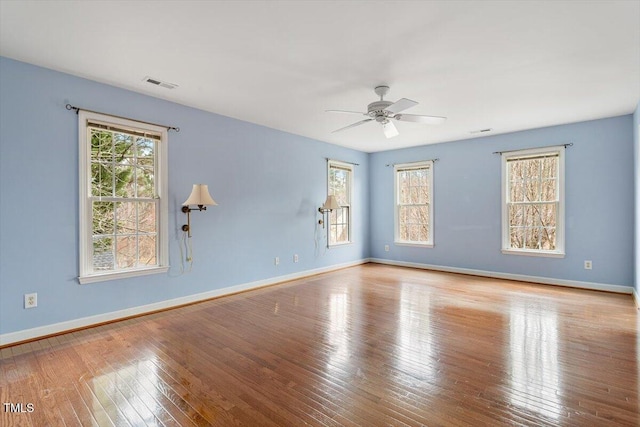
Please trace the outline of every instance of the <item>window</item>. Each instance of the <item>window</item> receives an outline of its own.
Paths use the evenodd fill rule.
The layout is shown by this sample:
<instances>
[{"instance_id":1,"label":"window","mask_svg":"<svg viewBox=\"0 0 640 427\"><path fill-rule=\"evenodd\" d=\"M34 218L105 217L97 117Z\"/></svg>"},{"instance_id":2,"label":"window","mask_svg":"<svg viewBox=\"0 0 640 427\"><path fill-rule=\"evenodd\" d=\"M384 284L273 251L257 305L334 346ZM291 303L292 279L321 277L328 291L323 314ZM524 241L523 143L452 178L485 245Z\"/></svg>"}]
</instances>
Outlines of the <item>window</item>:
<instances>
[{"instance_id":1,"label":"window","mask_svg":"<svg viewBox=\"0 0 640 427\"><path fill-rule=\"evenodd\" d=\"M395 244L433 247L433 213L432 190L433 176L432 172L433 166L433 161L420 162L394 165L395 183Z\"/></svg>"},{"instance_id":2,"label":"window","mask_svg":"<svg viewBox=\"0 0 640 427\"><path fill-rule=\"evenodd\" d=\"M80 213L80 283L86 283L168 271L167 200L166 158L167 152L167 130L161 127L85 111L79 111Z\"/></svg>"},{"instance_id":3,"label":"window","mask_svg":"<svg viewBox=\"0 0 640 427\"><path fill-rule=\"evenodd\" d=\"M503 198L502 215L503 237L503 253L563 257L564 253L564 146L502 153Z\"/></svg>"},{"instance_id":4,"label":"window","mask_svg":"<svg viewBox=\"0 0 640 427\"><path fill-rule=\"evenodd\" d=\"M351 204L353 173L353 165L331 160L328 163L328 194L335 196L340 208L332 211L329 215L329 246L351 243L351 223L352 213Z\"/></svg>"}]
</instances>

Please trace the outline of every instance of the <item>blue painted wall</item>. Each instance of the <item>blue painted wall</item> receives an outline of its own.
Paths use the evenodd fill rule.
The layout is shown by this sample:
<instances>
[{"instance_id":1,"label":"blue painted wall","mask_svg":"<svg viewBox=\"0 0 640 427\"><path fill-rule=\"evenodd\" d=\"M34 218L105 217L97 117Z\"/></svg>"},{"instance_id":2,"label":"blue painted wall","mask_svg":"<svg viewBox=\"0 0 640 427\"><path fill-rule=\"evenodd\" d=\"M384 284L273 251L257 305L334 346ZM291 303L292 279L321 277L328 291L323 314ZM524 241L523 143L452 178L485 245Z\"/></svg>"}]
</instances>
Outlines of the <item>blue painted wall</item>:
<instances>
[{"instance_id":1,"label":"blue painted wall","mask_svg":"<svg viewBox=\"0 0 640 427\"><path fill-rule=\"evenodd\" d=\"M7 333L152 303L230 286L362 259L368 257L368 154L217 115L5 58L0 59L0 334ZM179 126L182 131L169 133L169 224L171 269L169 274L83 285L78 285L78 155L77 116L63 107L67 102L90 109L151 122ZM324 251L314 248L318 215L317 209L326 197L326 157L359 163L355 171L354 244ZM179 229L186 219L179 206L188 197L193 183L206 183L219 206L192 215L194 266L189 274L180 275ZM23 293L38 292L38 308L23 310ZM280 266L274 266L274 256L280 256ZM300 261L294 265L292 256L297 253Z\"/></svg>"},{"instance_id":2,"label":"blue painted wall","mask_svg":"<svg viewBox=\"0 0 640 427\"><path fill-rule=\"evenodd\" d=\"M635 194L635 255L634 259L635 281L635 289L637 294L640 298L640 103L639 103L633 115L634 155L634 172Z\"/></svg>"},{"instance_id":3,"label":"blue painted wall","mask_svg":"<svg viewBox=\"0 0 640 427\"><path fill-rule=\"evenodd\" d=\"M377 153L370 155L371 227L371 257L461 268L628 286L633 284L634 207L632 115L531 130L514 133ZM501 254L501 169L500 156L492 152L568 143L575 144L566 150L566 257L562 259ZM385 165L434 158L439 158L434 167L435 248L424 248L393 245L393 168ZM593 260L593 270L583 270L583 260ZM384 252L384 244L390 244L391 251Z\"/></svg>"},{"instance_id":4,"label":"blue painted wall","mask_svg":"<svg viewBox=\"0 0 640 427\"><path fill-rule=\"evenodd\" d=\"M475 139L369 154L293 135L0 57L0 334L4 334L318 268L373 257L446 266L630 286L634 283L634 232L634 152L639 155L637 128L640 112L626 116ZM169 274L83 285L78 285L78 181L77 116L63 107L68 102L86 108L157 123L179 126L182 132L169 134L170 261L172 268ZM500 251L500 158L493 151L566 143L575 143L567 152L567 257L559 259L503 255ZM393 171L385 164L435 158L441 158L435 165L435 248L423 249L393 246ZM326 157L359 163L355 171L354 244L329 250L316 250L318 208L326 195ZM194 183L207 183L219 206L192 216L195 264L191 273L180 275L179 244L184 216L179 209ZM24 293L38 292L39 307L33 310L22 309ZM585 258L594 261L592 272L581 268ZM637 207L635 238L640 241L640 230ZM639 184L635 186L635 205L640 206ZM280 256L280 266L273 266L273 257ZM294 265L292 256L299 253L300 262ZM384 252L385 243L391 246L391 252ZM640 158L635 165L636 182ZM640 281L635 268L636 288Z\"/></svg>"}]
</instances>

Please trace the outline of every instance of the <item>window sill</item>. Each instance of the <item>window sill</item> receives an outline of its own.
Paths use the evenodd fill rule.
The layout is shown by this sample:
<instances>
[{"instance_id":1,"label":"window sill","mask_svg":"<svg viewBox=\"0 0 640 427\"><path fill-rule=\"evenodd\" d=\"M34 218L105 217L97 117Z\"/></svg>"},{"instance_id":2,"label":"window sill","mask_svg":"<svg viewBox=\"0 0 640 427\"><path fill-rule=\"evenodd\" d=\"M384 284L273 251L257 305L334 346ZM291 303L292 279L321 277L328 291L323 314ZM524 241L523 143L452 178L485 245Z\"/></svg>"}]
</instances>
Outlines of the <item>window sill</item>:
<instances>
[{"instance_id":1,"label":"window sill","mask_svg":"<svg viewBox=\"0 0 640 427\"><path fill-rule=\"evenodd\" d=\"M155 267L140 269L123 271L99 273L78 277L79 283L82 284L87 284L105 281L129 278L157 274L165 273L169 270L169 266L163 266L161 267Z\"/></svg>"},{"instance_id":2,"label":"window sill","mask_svg":"<svg viewBox=\"0 0 640 427\"><path fill-rule=\"evenodd\" d=\"M412 242L396 241L393 243L397 246L422 247L420 248L433 248L435 244L431 243L420 243Z\"/></svg>"},{"instance_id":3,"label":"window sill","mask_svg":"<svg viewBox=\"0 0 640 427\"><path fill-rule=\"evenodd\" d=\"M347 242L339 243L336 243L328 245L329 250L331 248L346 246L353 244L353 242L351 241Z\"/></svg>"},{"instance_id":4,"label":"window sill","mask_svg":"<svg viewBox=\"0 0 640 427\"><path fill-rule=\"evenodd\" d=\"M548 257L555 258L564 258L566 253L562 252L538 251L532 250L522 250L506 249L502 249L503 254L511 255L528 256Z\"/></svg>"}]
</instances>

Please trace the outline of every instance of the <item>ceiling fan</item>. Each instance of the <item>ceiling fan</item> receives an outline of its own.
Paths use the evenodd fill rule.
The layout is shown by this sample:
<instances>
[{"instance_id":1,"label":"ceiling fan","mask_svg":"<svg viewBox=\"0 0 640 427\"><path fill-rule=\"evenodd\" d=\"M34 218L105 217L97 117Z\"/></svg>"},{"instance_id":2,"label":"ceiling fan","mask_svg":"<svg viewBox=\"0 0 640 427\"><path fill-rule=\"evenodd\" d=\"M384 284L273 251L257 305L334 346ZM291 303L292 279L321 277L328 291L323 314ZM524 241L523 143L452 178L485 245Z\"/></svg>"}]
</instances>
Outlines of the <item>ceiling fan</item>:
<instances>
[{"instance_id":1,"label":"ceiling fan","mask_svg":"<svg viewBox=\"0 0 640 427\"><path fill-rule=\"evenodd\" d=\"M447 117L406 114L399 114L403 111L419 104L417 102L403 98L394 103L383 99L389 90L389 86L377 86L374 90L376 94L380 96L380 100L372 102L368 105L366 113L352 111L338 110L325 110L328 112L356 114L370 117L334 131L332 133L338 132L361 125L374 120L382 125L383 131L387 138L396 137L399 133L391 119L395 120L428 124L438 124L445 121Z\"/></svg>"}]
</instances>

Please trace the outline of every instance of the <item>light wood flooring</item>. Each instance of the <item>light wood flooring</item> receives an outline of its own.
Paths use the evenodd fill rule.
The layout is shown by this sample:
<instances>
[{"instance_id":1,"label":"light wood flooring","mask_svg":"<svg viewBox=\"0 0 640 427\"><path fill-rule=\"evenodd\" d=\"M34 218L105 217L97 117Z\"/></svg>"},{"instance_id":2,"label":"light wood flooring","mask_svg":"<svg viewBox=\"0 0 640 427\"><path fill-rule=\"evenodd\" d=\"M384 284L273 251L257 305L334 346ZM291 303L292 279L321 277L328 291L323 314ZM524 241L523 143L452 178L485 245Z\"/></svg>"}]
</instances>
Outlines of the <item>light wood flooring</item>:
<instances>
[{"instance_id":1,"label":"light wood flooring","mask_svg":"<svg viewBox=\"0 0 640 427\"><path fill-rule=\"evenodd\" d=\"M503 426L639 426L639 320L632 296L531 284L372 264L368 264L159 313L6 348L0 349L0 425L5 426L205 426ZM22 403L22 413L9 412L6 403Z\"/></svg>"}]
</instances>

